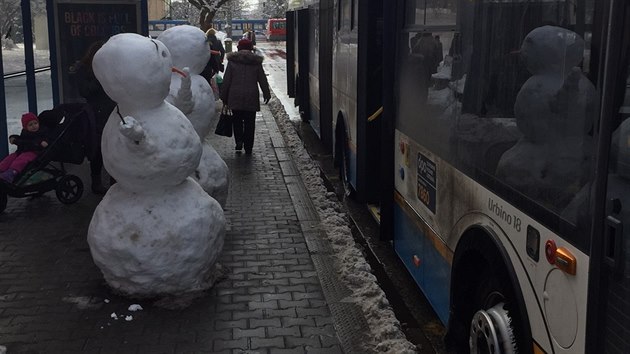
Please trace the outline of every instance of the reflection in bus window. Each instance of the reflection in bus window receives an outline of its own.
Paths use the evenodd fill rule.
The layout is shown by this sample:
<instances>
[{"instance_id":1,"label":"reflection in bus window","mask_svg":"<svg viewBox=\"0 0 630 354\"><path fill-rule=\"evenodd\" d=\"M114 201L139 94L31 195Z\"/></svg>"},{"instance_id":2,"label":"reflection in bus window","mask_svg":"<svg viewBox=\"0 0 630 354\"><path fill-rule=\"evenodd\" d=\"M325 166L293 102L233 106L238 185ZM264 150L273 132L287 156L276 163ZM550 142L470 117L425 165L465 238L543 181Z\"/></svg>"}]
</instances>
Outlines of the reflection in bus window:
<instances>
[{"instance_id":1,"label":"reflection in bus window","mask_svg":"<svg viewBox=\"0 0 630 354\"><path fill-rule=\"evenodd\" d=\"M398 130L475 178L481 178L486 186L511 190L512 203L533 203L575 225L576 218L570 210L577 202L574 197L589 183L598 104L594 83L589 80L591 57L590 45L593 1L587 0L578 11L566 2L556 1L463 2L418 0L408 2L404 29L398 39L401 60L398 70L399 86L397 106L400 118L396 123ZM438 54L430 60L430 52ZM441 44L443 50L433 49Z\"/></svg>"},{"instance_id":2,"label":"reflection in bus window","mask_svg":"<svg viewBox=\"0 0 630 354\"><path fill-rule=\"evenodd\" d=\"M514 105L514 112L518 129L522 135L515 145L501 156L497 169L497 176L519 191L540 202L548 208L562 210L581 189L586 184L591 165L592 139L591 133L596 107L596 91L594 86L582 73L578 66L583 59L584 47L584 40L574 32L560 27L544 26L532 30L525 38L520 50L520 58L531 75L518 91Z\"/></svg>"},{"instance_id":3,"label":"reflection in bus window","mask_svg":"<svg viewBox=\"0 0 630 354\"><path fill-rule=\"evenodd\" d=\"M455 25L456 21L455 15L458 1L454 0L416 0L407 2L406 17L406 24L411 26L416 25L424 26Z\"/></svg>"}]
</instances>

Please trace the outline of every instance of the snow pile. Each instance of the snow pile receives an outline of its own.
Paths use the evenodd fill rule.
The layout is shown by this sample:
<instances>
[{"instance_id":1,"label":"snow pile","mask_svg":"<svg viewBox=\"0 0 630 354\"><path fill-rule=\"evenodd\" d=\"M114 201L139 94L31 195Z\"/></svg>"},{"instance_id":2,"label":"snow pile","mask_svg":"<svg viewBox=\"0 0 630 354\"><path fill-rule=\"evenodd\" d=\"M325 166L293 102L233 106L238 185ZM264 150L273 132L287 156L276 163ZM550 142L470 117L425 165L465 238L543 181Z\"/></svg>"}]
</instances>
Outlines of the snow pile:
<instances>
[{"instance_id":1,"label":"snow pile","mask_svg":"<svg viewBox=\"0 0 630 354\"><path fill-rule=\"evenodd\" d=\"M369 325L373 340L372 345L376 351L396 354L417 352L416 348L411 342L407 341L384 293L381 288L377 285L376 278L371 272L371 268L356 245L352 236L347 217L344 212L344 208L336 198L335 194L327 191L320 176L320 171L304 147L280 101L274 98L270 101L269 106L284 137L286 145L290 149L294 161L316 209L329 242L334 249L335 267L338 271L340 278L353 293L350 300L360 306Z\"/></svg>"}]
</instances>

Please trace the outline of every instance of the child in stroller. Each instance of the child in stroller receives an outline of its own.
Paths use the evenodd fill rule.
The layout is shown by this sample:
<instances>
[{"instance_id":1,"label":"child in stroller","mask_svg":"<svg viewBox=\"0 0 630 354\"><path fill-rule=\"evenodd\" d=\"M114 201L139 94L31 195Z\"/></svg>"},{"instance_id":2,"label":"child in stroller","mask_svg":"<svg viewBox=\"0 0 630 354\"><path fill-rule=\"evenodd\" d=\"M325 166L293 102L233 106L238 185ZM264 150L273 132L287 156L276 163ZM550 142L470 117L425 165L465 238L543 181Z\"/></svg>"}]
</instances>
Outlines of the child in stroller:
<instances>
[{"instance_id":1,"label":"child in stroller","mask_svg":"<svg viewBox=\"0 0 630 354\"><path fill-rule=\"evenodd\" d=\"M91 123L84 104L62 104L51 110L43 111L38 117L41 130L47 134L47 145L41 152L20 171L13 175L12 181L0 180L0 213L6 209L8 196L19 198L42 194L55 189L57 198L64 204L72 204L79 200L83 192L83 184L80 177L66 173L64 163L81 164L86 156L91 138L88 133Z\"/></svg>"},{"instance_id":2,"label":"child in stroller","mask_svg":"<svg viewBox=\"0 0 630 354\"><path fill-rule=\"evenodd\" d=\"M40 128L38 117L33 113L29 112L22 115L21 120L23 129L19 135L13 135L9 136L10 143L17 145L17 151L4 158L0 163L0 179L10 183L14 180L15 176L23 170L29 162L35 160L39 152L48 146L46 131Z\"/></svg>"}]
</instances>

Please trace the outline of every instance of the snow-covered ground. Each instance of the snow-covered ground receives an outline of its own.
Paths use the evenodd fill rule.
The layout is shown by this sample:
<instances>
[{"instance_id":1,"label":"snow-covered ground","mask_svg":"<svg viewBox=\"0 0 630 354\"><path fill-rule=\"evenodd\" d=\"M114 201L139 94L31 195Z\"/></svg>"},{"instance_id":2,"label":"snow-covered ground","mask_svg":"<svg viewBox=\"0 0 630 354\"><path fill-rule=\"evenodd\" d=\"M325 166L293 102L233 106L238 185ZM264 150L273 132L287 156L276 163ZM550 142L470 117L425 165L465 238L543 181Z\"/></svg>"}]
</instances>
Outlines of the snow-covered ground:
<instances>
[{"instance_id":1,"label":"snow-covered ground","mask_svg":"<svg viewBox=\"0 0 630 354\"><path fill-rule=\"evenodd\" d=\"M286 144L291 151L293 159L316 209L326 233L327 238L335 252L336 268L341 280L354 293L348 301L352 301L361 307L372 333L374 351L396 354L403 353L416 353L416 347L406 339L402 332L400 323L395 316L389 303L383 291L379 286L369 264L354 241L344 207L338 200L335 193L327 191L320 174L319 167L312 159L306 150L280 100L275 99L270 102L270 108L284 137Z\"/></svg>"},{"instance_id":2,"label":"snow-covered ground","mask_svg":"<svg viewBox=\"0 0 630 354\"><path fill-rule=\"evenodd\" d=\"M327 190L322 179L319 167L309 155L295 129L295 123L301 118L286 93L286 79L276 65L284 65L285 61L275 57L271 59L267 57L265 66L268 73L268 80L276 97L269 102L270 108L284 137L286 145L290 150L294 161L326 231L326 235L335 252L336 268L340 278L353 293L350 300L361 307L372 333L374 351L394 354L403 353L416 353L416 347L405 338L400 325L383 291L379 286L369 264L354 241L345 208L334 193ZM269 53L276 49L284 49L284 42L269 42L257 46Z\"/></svg>"},{"instance_id":3,"label":"snow-covered ground","mask_svg":"<svg viewBox=\"0 0 630 354\"><path fill-rule=\"evenodd\" d=\"M25 69L24 52L24 47L21 43L16 45L17 47L9 50L4 48L2 50L3 69L5 75L26 70ZM34 50L34 60L36 68L44 67L50 65L49 55L50 55L48 50Z\"/></svg>"}]
</instances>

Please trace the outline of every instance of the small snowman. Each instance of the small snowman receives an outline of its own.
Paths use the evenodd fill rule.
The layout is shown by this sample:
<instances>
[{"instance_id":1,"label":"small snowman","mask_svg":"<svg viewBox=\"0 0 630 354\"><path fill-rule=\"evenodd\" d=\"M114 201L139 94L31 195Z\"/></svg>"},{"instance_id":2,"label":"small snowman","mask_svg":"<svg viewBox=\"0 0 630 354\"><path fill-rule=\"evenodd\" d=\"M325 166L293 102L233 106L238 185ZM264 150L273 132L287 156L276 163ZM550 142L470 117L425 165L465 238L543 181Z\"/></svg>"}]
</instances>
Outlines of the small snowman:
<instances>
[{"instance_id":1,"label":"small snowman","mask_svg":"<svg viewBox=\"0 0 630 354\"><path fill-rule=\"evenodd\" d=\"M215 265L224 242L225 220L221 206L200 187L190 176L198 165L202 150L198 134L184 114L165 100L170 88L172 61L170 52L162 42L135 34L127 33L112 36L95 55L93 63L94 73L106 92L118 105L108 119L102 137L102 149L104 164L108 172L118 181L109 190L95 211L88 230L88 241L93 258L110 286L121 293L136 297L179 294L206 289L213 285L217 273Z\"/></svg>"},{"instance_id":2,"label":"small snowman","mask_svg":"<svg viewBox=\"0 0 630 354\"><path fill-rule=\"evenodd\" d=\"M211 56L210 46L203 31L196 27L188 25L182 25L170 28L160 34L157 39L166 45L172 55L174 67L183 68L184 76L177 73L172 74L169 94L166 100L181 110L192 123L203 144L203 151L200 163L192 175L207 193L217 200L224 207L228 196L229 171L226 164L210 143L205 139L215 125L218 117L214 95L211 86L201 74Z\"/></svg>"},{"instance_id":3,"label":"small snowman","mask_svg":"<svg viewBox=\"0 0 630 354\"><path fill-rule=\"evenodd\" d=\"M532 75L523 85L517 95L514 107L517 127L524 134L515 145L503 154L497 168L497 176L539 201L547 202L549 206L562 207L583 187L588 170L592 138L589 132L593 127L597 104L595 87L582 73L578 65L582 61L584 50L584 40L574 32L560 27L550 26L543 26L534 29L525 37L520 50L521 58Z\"/></svg>"}]
</instances>

